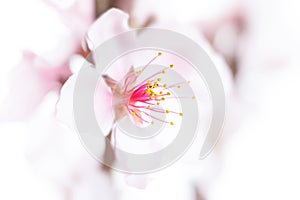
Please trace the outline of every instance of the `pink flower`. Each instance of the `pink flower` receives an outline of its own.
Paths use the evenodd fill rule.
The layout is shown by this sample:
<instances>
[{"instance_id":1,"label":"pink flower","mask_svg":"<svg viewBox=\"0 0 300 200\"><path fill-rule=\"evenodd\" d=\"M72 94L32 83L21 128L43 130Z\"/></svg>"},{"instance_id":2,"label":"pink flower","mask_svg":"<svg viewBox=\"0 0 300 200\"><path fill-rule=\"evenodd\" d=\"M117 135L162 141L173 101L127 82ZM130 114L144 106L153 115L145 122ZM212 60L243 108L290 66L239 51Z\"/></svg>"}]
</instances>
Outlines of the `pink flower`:
<instances>
[{"instance_id":1,"label":"pink flower","mask_svg":"<svg viewBox=\"0 0 300 200\"><path fill-rule=\"evenodd\" d=\"M155 107L162 102L168 101L169 98L174 98L172 92L168 90L172 87L184 87L188 82L172 84L164 83L160 80L160 75L170 70L177 69L177 62L168 59L169 66L164 69L160 69L156 72L150 74L149 77L141 78L148 69L151 63L165 58L158 52L150 61L140 57L134 58L129 69L121 66L119 68L110 70L109 73L102 76L105 81L107 87L100 88L97 92L95 96L99 95L100 100L104 103L100 105L96 105L95 113L101 120L100 124L105 126L102 130L107 137L114 135L112 131L113 124L125 116L129 116L133 123L139 126L143 127L151 125L152 121L158 121L172 125L172 121L169 121L162 118L157 118L150 113L174 114L179 117L184 114L177 110L168 110ZM97 55L93 50L103 42L123 32L130 30L128 23L128 15L117 9L110 9L99 18L91 27L87 34L85 43L90 50L92 50L93 56L93 62L96 66L101 60L101 55ZM152 27L164 28L168 28L187 35L200 44L208 53L214 61L224 83L227 96L230 91L232 82L229 70L224 60L215 53L197 30L187 25L183 26L175 23L155 23ZM60 99L57 105L58 117L63 121L71 126L74 126L73 121L72 110L73 106L72 101L74 88L77 74L76 73L69 79L68 79L62 88ZM142 176L130 176L130 183L143 183L143 186L133 185L136 187L146 187L145 181L134 180L139 179L147 180ZM202 102L203 114L207 108L207 97L203 97ZM200 150L193 148L193 156ZM139 69L135 67L146 64L143 68ZM181 69L182 72L191 75L186 70ZM105 105L105 101L114 103ZM210 120L204 118L203 123ZM193 99L192 95L184 98L188 98ZM201 141L195 142L200 145ZM103 108L98 110L97 106ZM124 142L119 140L118 142Z\"/></svg>"}]
</instances>

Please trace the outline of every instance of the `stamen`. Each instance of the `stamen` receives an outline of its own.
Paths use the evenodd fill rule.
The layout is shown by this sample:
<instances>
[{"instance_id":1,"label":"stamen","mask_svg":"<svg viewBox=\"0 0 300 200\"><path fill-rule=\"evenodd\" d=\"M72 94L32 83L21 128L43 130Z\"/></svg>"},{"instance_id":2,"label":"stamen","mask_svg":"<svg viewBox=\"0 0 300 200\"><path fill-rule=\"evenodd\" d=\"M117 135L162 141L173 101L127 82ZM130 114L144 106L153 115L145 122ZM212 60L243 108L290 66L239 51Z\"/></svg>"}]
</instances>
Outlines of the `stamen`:
<instances>
[{"instance_id":1,"label":"stamen","mask_svg":"<svg viewBox=\"0 0 300 200\"><path fill-rule=\"evenodd\" d=\"M175 96L177 97L173 96L175 97L171 96L172 97L166 96L165 99L175 99L173 98L178 99L193 99L197 98L195 96L189 97L191 96Z\"/></svg>"},{"instance_id":2,"label":"stamen","mask_svg":"<svg viewBox=\"0 0 300 200\"><path fill-rule=\"evenodd\" d=\"M142 112L148 116L152 118L165 123L170 123L168 121L162 120L145 112L144 111L140 111Z\"/></svg>"},{"instance_id":3,"label":"stamen","mask_svg":"<svg viewBox=\"0 0 300 200\"><path fill-rule=\"evenodd\" d=\"M129 109L128 105L127 108L128 112L134 113L135 116L132 117L137 117L139 119L144 122L149 123L148 121L143 119L140 115L136 114L135 112L130 109Z\"/></svg>"},{"instance_id":4,"label":"stamen","mask_svg":"<svg viewBox=\"0 0 300 200\"><path fill-rule=\"evenodd\" d=\"M162 55L162 52L158 52L157 56L156 56L153 58L142 68L141 73L153 62L156 58Z\"/></svg>"},{"instance_id":5,"label":"stamen","mask_svg":"<svg viewBox=\"0 0 300 200\"><path fill-rule=\"evenodd\" d=\"M127 91L127 87L136 81L139 76L135 75L134 79L129 79L130 76L126 77L127 78L125 82L126 86L126 94L130 95L127 105L128 112L136 119L140 120L137 122L145 122L151 124L155 123L152 119L148 121L142 118L146 115L155 120L173 125L174 125L174 121L167 121L154 116L149 113L149 111L159 113L174 114L178 115L182 117L184 113L180 112L176 112L168 109L163 109L160 107L154 107L160 105L161 101L164 101L168 99L175 98L177 99L182 98L190 98L192 97L185 97L171 96L171 92L167 89L174 87L181 88L181 84L190 84L190 81L186 81L169 85L160 83L158 83L162 80L161 77L157 77L155 81L155 77L160 74L166 74L166 70L174 68L174 64L170 64L169 66L159 70L138 84L128 90ZM141 70L132 71L139 75L143 73L143 72L157 57L162 55L162 52L158 52L156 56L149 61ZM191 98L195 100L195 95ZM141 105L136 105L137 102Z\"/></svg>"},{"instance_id":6,"label":"stamen","mask_svg":"<svg viewBox=\"0 0 300 200\"><path fill-rule=\"evenodd\" d=\"M143 85L147 80L149 84L150 79L162 73L162 71L159 71L155 73L149 77L145 79L140 83L128 91L129 92L130 92L138 88ZM166 66L165 70L167 68Z\"/></svg>"},{"instance_id":7,"label":"stamen","mask_svg":"<svg viewBox=\"0 0 300 200\"><path fill-rule=\"evenodd\" d=\"M175 87L179 87L177 86L180 85L180 87L182 86L180 84L184 84L188 82L183 81L185 82L180 82L172 84L168 86L167 85L163 85L164 88L167 89ZM165 86L167 87L164 87Z\"/></svg>"},{"instance_id":8,"label":"stamen","mask_svg":"<svg viewBox=\"0 0 300 200\"><path fill-rule=\"evenodd\" d=\"M147 123L151 123L150 122L142 118L140 115L136 114L136 117L142 121Z\"/></svg>"}]
</instances>

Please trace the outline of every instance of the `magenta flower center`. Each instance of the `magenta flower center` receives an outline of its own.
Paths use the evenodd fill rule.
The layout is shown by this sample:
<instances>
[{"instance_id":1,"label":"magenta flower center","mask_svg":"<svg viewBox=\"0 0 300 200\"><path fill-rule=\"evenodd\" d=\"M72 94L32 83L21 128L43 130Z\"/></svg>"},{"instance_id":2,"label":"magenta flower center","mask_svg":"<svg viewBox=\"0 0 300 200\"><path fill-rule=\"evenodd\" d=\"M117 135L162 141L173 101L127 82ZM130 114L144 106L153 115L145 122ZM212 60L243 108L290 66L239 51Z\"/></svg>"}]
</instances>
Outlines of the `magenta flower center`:
<instances>
[{"instance_id":1,"label":"magenta flower center","mask_svg":"<svg viewBox=\"0 0 300 200\"><path fill-rule=\"evenodd\" d=\"M126 106L128 113L134 121L143 124L153 124L155 120L172 125L174 125L174 121L166 121L165 119L161 119L150 113L157 113L174 114L182 117L184 113L176 111L162 108L160 105L162 101L166 102L170 99L175 98L196 98L194 97L177 97L173 95L170 89L175 88L180 89L184 84L188 84L191 82L189 81L168 85L167 83L163 83L160 75L165 75L167 72L167 70L173 69L174 65L172 64L156 72L145 79L141 83L134 85L137 79L154 60L163 54L160 51L149 63L142 68L142 70L135 71L129 72L125 78L123 89L123 94L128 97L129 96Z\"/></svg>"}]
</instances>

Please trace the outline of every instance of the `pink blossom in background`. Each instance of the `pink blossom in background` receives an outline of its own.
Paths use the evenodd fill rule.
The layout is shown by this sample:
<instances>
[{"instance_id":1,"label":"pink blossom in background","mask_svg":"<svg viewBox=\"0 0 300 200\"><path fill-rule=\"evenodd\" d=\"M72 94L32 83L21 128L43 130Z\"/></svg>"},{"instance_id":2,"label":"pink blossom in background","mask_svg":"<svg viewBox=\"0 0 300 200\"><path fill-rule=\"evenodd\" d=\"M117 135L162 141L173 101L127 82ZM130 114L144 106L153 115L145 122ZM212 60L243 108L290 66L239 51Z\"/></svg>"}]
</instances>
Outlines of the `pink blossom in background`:
<instances>
[{"instance_id":1,"label":"pink blossom in background","mask_svg":"<svg viewBox=\"0 0 300 200\"><path fill-rule=\"evenodd\" d=\"M52 38L57 41L57 46L52 49L49 49L40 53L40 55L51 63L55 66L61 64L68 64L68 60L76 53L82 53L82 48L81 46L83 37L85 36L86 32L89 27L93 22L95 18L95 6L93 0L83 0L65 1L47 0L43 0L44 4L53 12L54 17L58 18L59 21L64 28L64 33L60 35L62 37Z\"/></svg>"},{"instance_id":2,"label":"pink blossom in background","mask_svg":"<svg viewBox=\"0 0 300 200\"><path fill-rule=\"evenodd\" d=\"M38 10L32 14L35 18L35 20L26 22L35 28L37 32L31 32L32 35L28 36L26 32L23 37L33 43L26 43L22 47L26 51L23 51L22 56L19 62L9 74L9 89L7 93L4 97L3 103L0 108L0 121L11 120L20 120L28 118L41 102L46 94L51 91L59 91L62 85L71 74L69 67L69 63L72 56L76 53L84 54L81 47L81 42L89 25L91 24L94 18L94 2L91 0L75 0L70 3L64 2L46 1L36 2L36 6L48 14L48 18L41 16L41 20L45 19L43 26L47 25L48 34L44 34L44 27L39 26L40 21L36 20L38 16Z\"/></svg>"},{"instance_id":3,"label":"pink blossom in background","mask_svg":"<svg viewBox=\"0 0 300 200\"><path fill-rule=\"evenodd\" d=\"M22 61L18 67L14 69L12 76L11 85L6 101L3 102L3 106L0 113L0 120L17 120L24 119L30 115L41 102L46 94L51 91L58 91L63 83L71 74L71 73L67 65L59 66L61 67L54 67L50 66L47 62L36 55L30 52L24 52L23 56Z\"/></svg>"}]
</instances>

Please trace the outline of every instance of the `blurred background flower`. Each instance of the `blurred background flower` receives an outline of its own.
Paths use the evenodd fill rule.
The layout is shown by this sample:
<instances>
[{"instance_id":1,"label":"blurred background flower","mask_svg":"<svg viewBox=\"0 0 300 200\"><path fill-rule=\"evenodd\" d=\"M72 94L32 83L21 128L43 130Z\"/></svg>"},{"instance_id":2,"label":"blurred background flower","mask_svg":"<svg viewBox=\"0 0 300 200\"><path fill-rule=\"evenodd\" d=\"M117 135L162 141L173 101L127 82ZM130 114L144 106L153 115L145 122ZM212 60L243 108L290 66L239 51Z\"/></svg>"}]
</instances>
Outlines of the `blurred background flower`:
<instances>
[{"instance_id":1,"label":"blurred background flower","mask_svg":"<svg viewBox=\"0 0 300 200\"><path fill-rule=\"evenodd\" d=\"M13 0L0 2L1 27L0 48L2 66L0 76L0 153L2 160L0 167L0 199L131 199L189 199L193 200L212 199L299 199L300 161L298 157L300 133L298 125L299 113L300 60L299 56L300 44L299 11L300 3L296 0L265 0L218 0L214 1L196 0L166 0L162 1L148 0ZM222 137L212 153L204 160L184 162L179 162L164 170L145 176L121 174L104 168L90 156L82 146L74 130L56 118L62 114L71 114L66 111L60 114L58 101L63 93L68 91L66 82L72 74L77 72L84 57L100 42L118 33L117 24L122 32L130 28L152 27L166 28L183 33L198 42L208 53L217 66L226 90L227 104L227 117ZM122 24L112 18L103 21L105 12L113 7L120 8ZM192 153L198 149L190 149Z\"/></svg>"}]
</instances>

